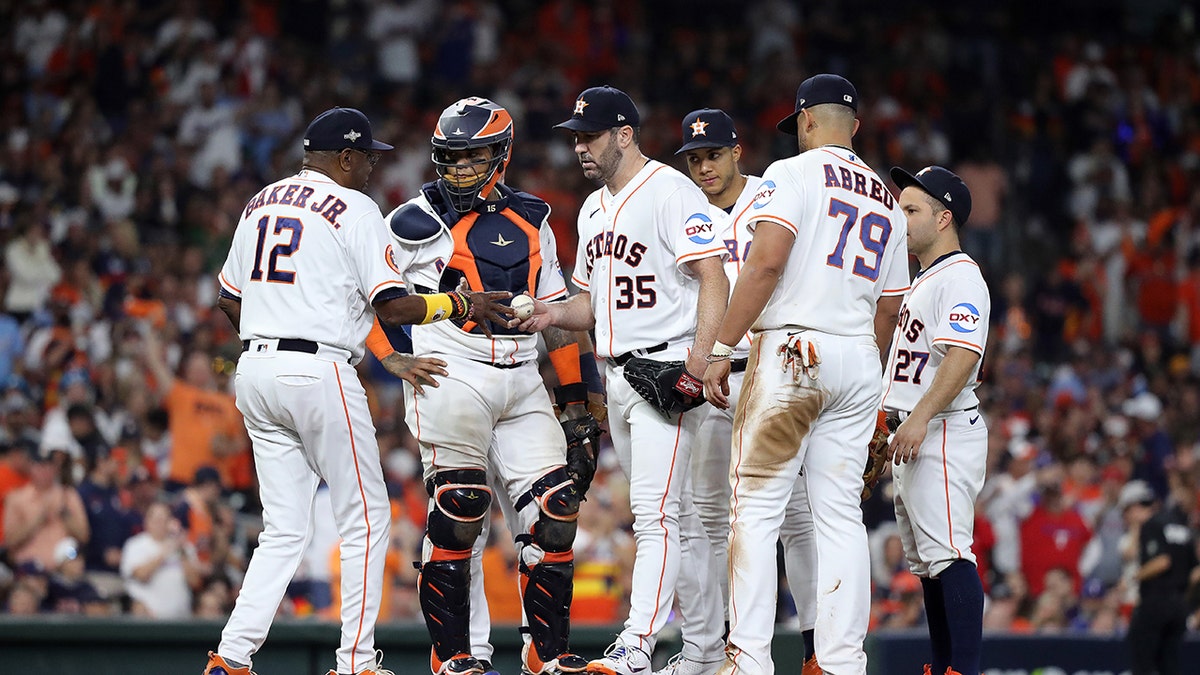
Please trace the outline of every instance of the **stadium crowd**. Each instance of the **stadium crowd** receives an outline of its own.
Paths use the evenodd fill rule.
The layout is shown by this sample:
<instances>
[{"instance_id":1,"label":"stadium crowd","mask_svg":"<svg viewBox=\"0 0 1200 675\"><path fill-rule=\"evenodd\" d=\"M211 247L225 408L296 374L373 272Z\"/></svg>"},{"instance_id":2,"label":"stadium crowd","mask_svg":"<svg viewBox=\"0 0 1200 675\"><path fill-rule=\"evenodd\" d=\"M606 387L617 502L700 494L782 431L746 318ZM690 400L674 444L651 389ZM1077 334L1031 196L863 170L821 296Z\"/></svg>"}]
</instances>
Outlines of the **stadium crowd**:
<instances>
[{"instance_id":1,"label":"stadium crowd","mask_svg":"<svg viewBox=\"0 0 1200 675\"><path fill-rule=\"evenodd\" d=\"M991 433L989 477L976 512L977 553L988 597L985 627L1000 631L1121 633L1135 600L1126 506L1153 496L1200 524L1200 65L1194 14L1167 3L1079 2L1071 27L1027 19L1038 3L933 3L911 12L821 2L800 9L785 0L747 0L733 19L725 2L422 0L181 0L33 0L0 6L0 245L4 250L0 328L0 605L7 611L214 617L227 615L259 527L249 443L229 391L240 342L215 307L217 271L242 206L257 187L297 168L303 124L332 104L361 108L376 122L375 135L398 146L376 169L369 191L386 212L433 178L428 142L438 110L464 95L488 95L517 119L513 179L550 202L562 260L574 260L574 213L589 190L566 140L550 131L580 88L609 81L629 92L642 108L644 151L667 161L683 114L702 105L723 108L743 127L743 166L756 173L795 148L772 125L791 109L794 86L812 71L844 72L864 95L857 149L872 167L947 165L967 180L976 201L964 246L982 265L992 286L994 327L981 397ZM398 383L369 358L359 367L370 392L393 503L393 539L384 620L419 621L414 575L426 507L416 446L403 424ZM578 622L611 622L621 617L633 546L624 480L609 453L581 512L574 609ZM906 569L886 485L865 506L873 541L874 627L922 626L921 586ZM319 524L301 577L282 611L301 616L337 617L337 538L331 521ZM485 571L494 620L519 620L512 549L501 518L495 518ZM780 621L794 613L781 583Z\"/></svg>"}]
</instances>

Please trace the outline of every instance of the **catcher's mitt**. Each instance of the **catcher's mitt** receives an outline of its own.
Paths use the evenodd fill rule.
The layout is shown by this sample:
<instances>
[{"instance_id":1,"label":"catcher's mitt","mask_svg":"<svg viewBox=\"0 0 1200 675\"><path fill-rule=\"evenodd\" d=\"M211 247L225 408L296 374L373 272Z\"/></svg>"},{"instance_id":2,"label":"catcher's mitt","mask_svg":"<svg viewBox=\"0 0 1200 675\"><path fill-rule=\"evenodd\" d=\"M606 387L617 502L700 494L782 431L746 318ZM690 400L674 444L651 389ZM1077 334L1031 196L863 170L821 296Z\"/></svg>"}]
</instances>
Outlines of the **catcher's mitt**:
<instances>
[{"instance_id":1,"label":"catcher's mitt","mask_svg":"<svg viewBox=\"0 0 1200 675\"><path fill-rule=\"evenodd\" d=\"M659 361L635 356L625 363L623 376L636 392L669 420L673 420L678 415L706 403L703 393L703 384L699 379L687 372L684 361Z\"/></svg>"},{"instance_id":2,"label":"catcher's mitt","mask_svg":"<svg viewBox=\"0 0 1200 675\"><path fill-rule=\"evenodd\" d=\"M878 413L876 428L868 446L868 456L863 475L864 486L861 493L861 500L866 501L870 496L880 477L886 468L888 446L890 433L886 413L881 409Z\"/></svg>"}]
</instances>

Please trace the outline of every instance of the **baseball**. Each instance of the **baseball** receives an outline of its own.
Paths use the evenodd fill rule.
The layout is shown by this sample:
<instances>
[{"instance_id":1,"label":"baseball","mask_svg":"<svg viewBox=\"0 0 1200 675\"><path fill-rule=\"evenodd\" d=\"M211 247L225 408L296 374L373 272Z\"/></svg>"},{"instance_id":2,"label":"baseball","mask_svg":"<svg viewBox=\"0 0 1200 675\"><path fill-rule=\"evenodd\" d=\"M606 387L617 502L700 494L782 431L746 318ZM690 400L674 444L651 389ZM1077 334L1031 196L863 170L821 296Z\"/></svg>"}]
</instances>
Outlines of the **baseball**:
<instances>
[{"instance_id":1,"label":"baseball","mask_svg":"<svg viewBox=\"0 0 1200 675\"><path fill-rule=\"evenodd\" d=\"M527 295L516 295L509 304L516 314L516 318L523 321L531 317L534 312L535 304L533 299Z\"/></svg>"}]
</instances>

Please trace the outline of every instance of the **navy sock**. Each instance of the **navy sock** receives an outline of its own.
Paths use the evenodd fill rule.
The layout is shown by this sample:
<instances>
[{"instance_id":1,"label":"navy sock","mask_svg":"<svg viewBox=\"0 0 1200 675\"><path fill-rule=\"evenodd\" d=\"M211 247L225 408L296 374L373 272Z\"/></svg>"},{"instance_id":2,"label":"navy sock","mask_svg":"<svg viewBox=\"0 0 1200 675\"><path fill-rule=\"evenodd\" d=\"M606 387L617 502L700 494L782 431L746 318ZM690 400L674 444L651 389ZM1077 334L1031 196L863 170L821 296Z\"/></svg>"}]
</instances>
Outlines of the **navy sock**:
<instances>
[{"instance_id":1,"label":"navy sock","mask_svg":"<svg viewBox=\"0 0 1200 675\"><path fill-rule=\"evenodd\" d=\"M806 662L815 656L815 651L814 630L813 629L802 631L802 636L805 650L804 661Z\"/></svg>"},{"instance_id":2,"label":"navy sock","mask_svg":"<svg viewBox=\"0 0 1200 675\"><path fill-rule=\"evenodd\" d=\"M932 651L932 672L939 675L943 675L951 662L951 636L944 601L942 580L938 578L929 578L923 577L919 579L922 584L927 621Z\"/></svg>"},{"instance_id":3,"label":"navy sock","mask_svg":"<svg viewBox=\"0 0 1200 675\"><path fill-rule=\"evenodd\" d=\"M945 617L948 623L951 649L950 666L961 675L980 675L982 633L983 589L975 565L965 560L957 560L939 575L944 599Z\"/></svg>"}]
</instances>

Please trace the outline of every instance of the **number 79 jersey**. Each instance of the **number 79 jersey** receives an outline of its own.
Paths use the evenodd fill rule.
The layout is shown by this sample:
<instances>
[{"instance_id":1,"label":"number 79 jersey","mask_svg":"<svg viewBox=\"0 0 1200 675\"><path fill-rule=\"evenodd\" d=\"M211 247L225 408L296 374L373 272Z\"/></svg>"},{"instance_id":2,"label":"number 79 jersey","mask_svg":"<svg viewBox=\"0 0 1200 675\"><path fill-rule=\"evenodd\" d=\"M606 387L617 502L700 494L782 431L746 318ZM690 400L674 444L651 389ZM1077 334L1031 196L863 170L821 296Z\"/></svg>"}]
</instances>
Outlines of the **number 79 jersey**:
<instances>
[{"instance_id":1,"label":"number 79 jersey","mask_svg":"<svg viewBox=\"0 0 1200 675\"><path fill-rule=\"evenodd\" d=\"M761 220L787 228L795 237L786 266L771 298L753 327L755 331L794 326L845 336L873 336L877 298L903 294L908 288L906 220L882 179L849 149L828 144L770 164L750 207L738 217L752 229Z\"/></svg>"},{"instance_id":2,"label":"number 79 jersey","mask_svg":"<svg viewBox=\"0 0 1200 675\"><path fill-rule=\"evenodd\" d=\"M241 300L240 338L244 339L269 338L305 339L349 351L358 362L374 316L370 301L389 288L393 294L404 287L381 211L372 199L360 191L340 186L322 173L306 170L265 187L247 203L233 236L230 250L219 277L222 293Z\"/></svg>"},{"instance_id":3,"label":"number 79 jersey","mask_svg":"<svg viewBox=\"0 0 1200 675\"><path fill-rule=\"evenodd\" d=\"M945 410L962 410L979 404L975 394L987 339L990 313L990 295L977 264L965 253L955 251L938 259L918 274L902 305L898 324L892 338L889 357L884 373L883 408L890 410L911 411L931 384L948 349L954 345L980 354L980 358L963 388L947 406Z\"/></svg>"}]
</instances>

